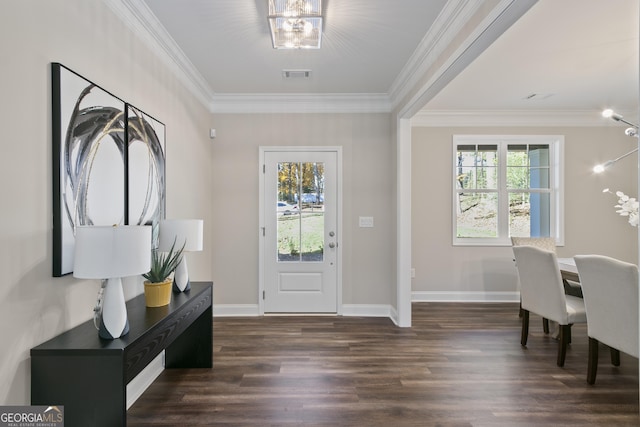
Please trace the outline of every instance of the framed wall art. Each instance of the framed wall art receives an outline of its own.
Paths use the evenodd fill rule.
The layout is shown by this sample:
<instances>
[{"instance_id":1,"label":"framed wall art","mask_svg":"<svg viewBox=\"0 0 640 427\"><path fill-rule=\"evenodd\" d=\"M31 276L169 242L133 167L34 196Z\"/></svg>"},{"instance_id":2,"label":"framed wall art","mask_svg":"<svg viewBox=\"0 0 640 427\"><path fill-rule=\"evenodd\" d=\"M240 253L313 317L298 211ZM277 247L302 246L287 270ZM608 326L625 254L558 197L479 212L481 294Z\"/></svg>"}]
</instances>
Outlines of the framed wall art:
<instances>
[{"instance_id":1,"label":"framed wall art","mask_svg":"<svg viewBox=\"0 0 640 427\"><path fill-rule=\"evenodd\" d=\"M165 128L163 124L59 63L52 63L53 197L53 276L57 277L72 273L75 244L75 230L77 226L139 224L154 225L154 234L157 240L157 223L165 215Z\"/></svg>"},{"instance_id":2,"label":"framed wall art","mask_svg":"<svg viewBox=\"0 0 640 427\"><path fill-rule=\"evenodd\" d=\"M60 64L52 63L53 192L53 276L61 276L72 272L75 242L74 229L80 225L101 225L124 224L126 163L124 141L125 103L100 87Z\"/></svg>"},{"instance_id":3,"label":"framed wall art","mask_svg":"<svg viewBox=\"0 0 640 427\"><path fill-rule=\"evenodd\" d=\"M128 224L153 226L153 245L157 248L158 226L158 221L165 217L165 128L164 124L131 105L127 103L126 137L128 144L128 173L127 194L128 206L126 220Z\"/></svg>"}]
</instances>

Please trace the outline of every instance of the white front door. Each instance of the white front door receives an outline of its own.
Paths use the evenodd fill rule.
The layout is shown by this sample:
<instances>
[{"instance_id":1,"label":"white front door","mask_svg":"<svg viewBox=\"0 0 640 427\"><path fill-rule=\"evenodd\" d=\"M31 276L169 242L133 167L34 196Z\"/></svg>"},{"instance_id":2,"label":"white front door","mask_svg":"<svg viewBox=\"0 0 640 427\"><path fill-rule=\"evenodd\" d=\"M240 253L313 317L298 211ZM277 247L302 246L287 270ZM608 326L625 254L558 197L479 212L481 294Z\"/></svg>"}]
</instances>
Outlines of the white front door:
<instances>
[{"instance_id":1,"label":"white front door","mask_svg":"<svg viewBox=\"0 0 640 427\"><path fill-rule=\"evenodd\" d=\"M263 245L261 252L262 275L261 282L263 312L268 313L336 313L338 309L338 232L338 149L272 149L265 147L261 149L262 171L262 212L261 217Z\"/></svg>"}]
</instances>

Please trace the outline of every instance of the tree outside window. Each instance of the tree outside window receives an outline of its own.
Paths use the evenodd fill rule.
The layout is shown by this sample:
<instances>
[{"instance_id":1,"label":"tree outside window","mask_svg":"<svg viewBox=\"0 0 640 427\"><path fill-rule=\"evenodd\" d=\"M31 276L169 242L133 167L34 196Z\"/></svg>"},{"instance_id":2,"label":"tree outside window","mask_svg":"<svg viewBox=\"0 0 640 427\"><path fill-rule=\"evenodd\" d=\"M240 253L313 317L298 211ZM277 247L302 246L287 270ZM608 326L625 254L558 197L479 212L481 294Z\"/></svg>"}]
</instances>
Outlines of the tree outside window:
<instances>
[{"instance_id":1,"label":"tree outside window","mask_svg":"<svg viewBox=\"0 0 640 427\"><path fill-rule=\"evenodd\" d=\"M560 158L562 137L554 136L454 136L454 236L454 244L508 244L510 237L559 237L562 229L559 198L561 194L561 181Z\"/></svg>"}]
</instances>

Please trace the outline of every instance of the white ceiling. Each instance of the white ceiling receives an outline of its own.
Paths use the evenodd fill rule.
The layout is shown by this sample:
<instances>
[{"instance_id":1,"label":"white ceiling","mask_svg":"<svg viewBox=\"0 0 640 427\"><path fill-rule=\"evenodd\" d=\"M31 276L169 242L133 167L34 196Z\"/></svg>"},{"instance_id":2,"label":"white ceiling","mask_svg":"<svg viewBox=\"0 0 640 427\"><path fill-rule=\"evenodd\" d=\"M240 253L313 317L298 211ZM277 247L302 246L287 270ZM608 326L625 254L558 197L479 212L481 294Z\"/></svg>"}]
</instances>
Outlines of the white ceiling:
<instances>
[{"instance_id":1,"label":"white ceiling","mask_svg":"<svg viewBox=\"0 0 640 427\"><path fill-rule=\"evenodd\" d=\"M272 48L267 17L267 0L145 0L151 10L210 85L214 93L386 93L397 76L441 10L447 0L348 0L325 0L326 15L321 50L278 50ZM312 69L312 74L310 79L283 80L282 69Z\"/></svg>"},{"instance_id":2,"label":"white ceiling","mask_svg":"<svg viewBox=\"0 0 640 427\"><path fill-rule=\"evenodd\" d=\"M216 94L247 94L300 93L311 94L356 93L378 94L387 92L407 61L439 14L447 0L400 0L400 3L387 0L325 0L322 5L326 13L321 50L277 50L272 48L267 19L267 0L144 0L149 8L201 74ZM282 69L311 69L312 73L309 79L282 79Z\"/></svg>"},{"instance_id":3,"label":"white ceiling","mask_svg":"<svg viewBox=\"0 0 640 427\"><path fill-rule=\"evenodd\" d=\"M200 91L211 100L246 96L301 95L316 97L334 95L394 97L402 85L416 70L416 58L426 55L445 25L453 26L447 20L465 8L469 10L490 2L460 0L324 0L326 15L321 50L276 51L271 46L267 21L267 0L122 0L140 10L141 4L148 13L146 26L166 38L164 42L178 62L189 62L184 68L192 67L200 82ZM638 45L639 21L638 0L540 0L438 94L427 96L424 111L475 111L554 110L591 111L610 105L622 112L636 112L638 108ZM312 69L310 79L285 80L281 76L282 69Z\"/></svg>"},{"instance_id":4,"label":"white ceiling","mask_svg":"<svg viewBox=\"0 0 640 427\"><path fill-rule=\"evenodd\" d=\"M638 36L639 32L639 1L633 0L540 0L452 82L429 102L428 108L438 110L474 110L478 109L501 110L519 109L572 110L600 110L606 106L613 106L617 109L634 111L638 108L639 60ZM532 94L538 94L530 99L525 99Z\"/></svg>"}]
</instances>

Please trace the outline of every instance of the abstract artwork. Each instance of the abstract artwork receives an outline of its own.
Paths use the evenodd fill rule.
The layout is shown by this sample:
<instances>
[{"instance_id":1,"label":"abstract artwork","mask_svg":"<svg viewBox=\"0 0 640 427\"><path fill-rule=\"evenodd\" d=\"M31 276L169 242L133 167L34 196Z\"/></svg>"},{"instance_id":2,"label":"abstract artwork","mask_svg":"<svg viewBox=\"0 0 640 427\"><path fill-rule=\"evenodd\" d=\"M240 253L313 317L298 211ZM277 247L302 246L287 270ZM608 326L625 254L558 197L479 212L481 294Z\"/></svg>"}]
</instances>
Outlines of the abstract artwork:
<instances>
[{"instance_id":1,"label":"abstract artwork","mask_svg":"<svg viewBox=\"0 0 640 427\"><path fill-rule=\"evenodd\" d=\"M53 276L58 277L73 272L76 227L88 225L157 224L158 220L164 217L165 182L164 157L164 125L71 70L58 63L52 63L53 197Z\"/></svg>"},{"instance_id":2,"label":"abstract artwork","mask_svg":"<svg viewBox=\"0 0 640 427\"><path fill-rule=\"evenodd\" d=\"M126 136L128 143L128 183L127 187L128 197L127 223L135 225L153 225L153 246L157 248L158 226L158 221L164 218L165 208L165 153L164 149L165 125L131 105L127 104Z\"/></svg>"}]
</instances>

